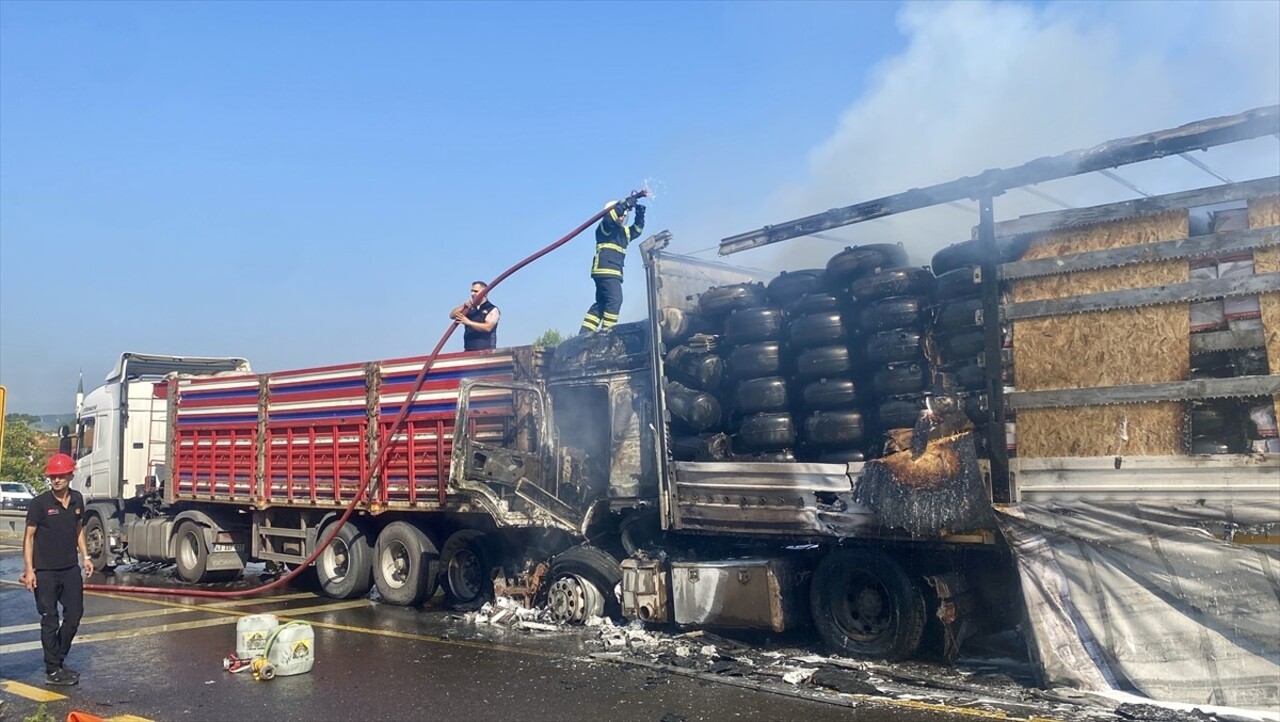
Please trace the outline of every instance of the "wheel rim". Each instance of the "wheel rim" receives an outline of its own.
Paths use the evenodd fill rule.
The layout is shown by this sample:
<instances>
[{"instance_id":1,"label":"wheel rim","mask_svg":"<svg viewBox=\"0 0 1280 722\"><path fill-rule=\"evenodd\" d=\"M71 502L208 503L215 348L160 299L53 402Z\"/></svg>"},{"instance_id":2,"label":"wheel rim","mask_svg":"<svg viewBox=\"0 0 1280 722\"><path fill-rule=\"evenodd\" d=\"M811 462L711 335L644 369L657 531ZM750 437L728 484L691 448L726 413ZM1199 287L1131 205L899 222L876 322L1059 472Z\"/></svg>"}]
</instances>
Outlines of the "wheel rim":
<instances>
[{"instance_id":1,"label":"wheel rim","mask_svg":"<svg viewBox=\"0 0 1280 722\"><path fill-rule=\"evenodd\" d=\"M86 547L90 558L96 560L104 555L105 547L105 537L101 525L94 523L86 530Z\"/></svg>"},{"instance_id":2,"label":"wheel rim","mask_svg":"<svg viewBox=\"0 0 1280 722\"><path fill-rule=\"evenodd\" d=\"M399 589L406 585L410 573L412 561L408 549L402 542L396 541L386 545L379 559L379 564L382 571L382 577L389 587Z\"/></svg>"},{"instance_id":3,"label":"wheel rim","mask_svg":"<svg viewBox=\"0 0 1280 722\"><path fill-rule=\"evenodd\" d=\"M350 561L350 548L344 540L339 537L334 539L322 554L318 562L321 572L327 580L340 581L345 578L349 571Z\"/></svg>"},{"instance_id":4,"label":"wheel rim","mask_svg":"<svg viewBox=\"0 0 1280 722\"><path fill-rule=\"evenodd\" d=\"M456 599L463 602L468 602L478 597L482 591L483 572L479 556L471 548L464 548L456 551L449 560L447 577L451 592Z\"/></svg>"},{"instance_id":5,"label":"wheel rim","mask_svg":"<svg viewBox=\"0 0 1280 722\"><path fill-rule=\"evenodd\" d=\"M844 594L839 597L836 606L834 620L844 634L850 638L862 642L873 641L883 635L891 628L893 621L893 607L888 590L875 576L863 572L850 576Z\"/></svg>"},{"instance_id":6,"label":"wheel rim","mask_svg":"<svg viewBox=\"0 0 1280 722\"><path fill-rule=\"evenodd\" d=\"M189 531L183 535L179 545L178 556L178 560L185 569L189 570L193 570L197 567L199 558L199 540L196 533Z\"/></svg>"},{"instance_id":7,"label":"wheel rim","mask_svg":"<svg viewBox=\"0 0 1280 722\"><path fill-rule=\"evenodd\" d=\"M592 616L600 616L603 612L604 600L596 586L577 575L567 575L556 580L549 589L547 605L553 619L561 623L582 623Z\"/></svg>"}]
</instances>

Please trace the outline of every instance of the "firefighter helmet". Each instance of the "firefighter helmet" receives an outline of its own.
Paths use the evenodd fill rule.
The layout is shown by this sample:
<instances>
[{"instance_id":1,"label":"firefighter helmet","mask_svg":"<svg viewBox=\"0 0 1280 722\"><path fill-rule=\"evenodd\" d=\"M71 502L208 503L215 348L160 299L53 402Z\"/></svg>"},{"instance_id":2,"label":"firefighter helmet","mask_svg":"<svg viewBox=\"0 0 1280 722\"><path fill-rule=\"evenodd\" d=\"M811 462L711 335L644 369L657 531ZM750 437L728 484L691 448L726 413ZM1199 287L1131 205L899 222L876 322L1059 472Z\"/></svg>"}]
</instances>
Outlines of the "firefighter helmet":
<instances>
[{"instance_id":1,"label":"firefighter helmet","mask_svg":"<svg viewBox=\"0 0 1280 722\"><path fill-rule=\"evenodd\" d=\"M45 470L46 476L55 476L66 475L74 473L75 464L72 458L66 454L60 453L51 457L48 461Z\"/></svg>"}]
</instances>

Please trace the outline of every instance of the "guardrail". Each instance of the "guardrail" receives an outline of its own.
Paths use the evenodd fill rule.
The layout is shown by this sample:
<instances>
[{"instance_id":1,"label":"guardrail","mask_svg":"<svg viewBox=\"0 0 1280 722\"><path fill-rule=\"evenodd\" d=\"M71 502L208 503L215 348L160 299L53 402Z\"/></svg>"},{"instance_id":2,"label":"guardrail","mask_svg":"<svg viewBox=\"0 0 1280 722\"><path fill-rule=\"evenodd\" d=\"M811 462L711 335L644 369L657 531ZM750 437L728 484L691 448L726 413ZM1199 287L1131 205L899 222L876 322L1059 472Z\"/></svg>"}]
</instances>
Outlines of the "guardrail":
<instances>
[{"instance_id":1,"label":"guardrail","mask_svg":"<svg viewBox=\"0 0 1280 722\"><path fill-rule=\"evenodd\" d=\"M9 537L20 538L24 532L26 512L18 510L4 510L0 512L0 538Z\"/></svg>"}]
</instances>

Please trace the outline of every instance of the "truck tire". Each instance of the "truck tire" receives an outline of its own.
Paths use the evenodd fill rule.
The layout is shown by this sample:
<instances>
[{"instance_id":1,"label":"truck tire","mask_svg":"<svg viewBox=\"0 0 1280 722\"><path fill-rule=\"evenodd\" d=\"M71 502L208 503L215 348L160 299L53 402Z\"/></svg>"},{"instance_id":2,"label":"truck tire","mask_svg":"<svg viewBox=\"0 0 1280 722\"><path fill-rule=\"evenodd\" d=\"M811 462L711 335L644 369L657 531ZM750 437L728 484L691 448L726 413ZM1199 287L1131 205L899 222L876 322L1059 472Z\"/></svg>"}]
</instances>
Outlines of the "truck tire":
<instances>
[{"instance_id":1,"label":"truck tire","mask_svg":"<svg viewBox=\"0 0 1280 722\"><path fill-rule=\"evenodd\" d=\"M808 349L797 355L795 375L797 379L806 380L835 377L846 375L853 371L853 363L849 349L843 345L827 345Z\"/></svg>"},{"instance_id":2,"label":"truck tire","mask_svg":"<svg viewBox=\"0 0 1280 722\"><path fill-rule=\"evenodd\" d=\"M982 328L979 318L983 305L981 298L974 298L949 302L939 307L934 323L935 330L944 333L959 333Z\"/></svg>"},{"instance_id":3,"label":"truck tire","mask_svg":"<svg viewBox=\"0 0 1280 722\"><path fill-rule=\"evenodd\" d=\"M812 460L817 463L832 463L836 464L859 463L866 461L866 457L863 451L858 449L850 448L850 449L826 451L815 456Z\"/></svg>"},{"instance_id":4,"label":"truck tire","mask_svg":"<svg viewBox=\"0 0 1280 722\"><path fill-rule=\"evenodd\" d=\"M317 577L323 595L336 599L349 599L363 597L371 589L373 582L373 546L364 530L348 521L341 528L330 545L316 558L315 565ZM331 532L332 524L321 530L318 540L323 541Z\"/></svg>"},{"instance_id":5,"label":"truck tire","mask_svg":"<svg viewBox=\"0 0 1280 722\"><path fill-rule=\"evenodd\" d=\"M695 312L673 307L663 307L660 312L659 321L663 343L669 346L676 345L689 337L697 330L700 320Z\"/></svg>"},{"instance_id":6,"label":"truck tire","mask_svg":"<svg viewBox=\"0 0 1280 722\"><path fill-rule=\"evenodd\" d=\"M441 585L444 589L448 606L457 611L469 611L477 609L493 598L493 586L490 572L499 560L499 556L491 544L487 543L483 533L479 530L465 529L456 532L449 537L441 551Z\"/></svg>"},{"instance_id":7,"label":"truck tire","mask_svg":"<svg viewBox=\"0 0 1280 722\"><path fill-rule=\"evenodd\" d=\"M947 273L966 266L981 266L984 260L985 254L979 241L974 240L952 244L936 252L931 261L931 267L935 275L941 276Z\"/></svg>"},{"instance_id":8,"label":"truck tire","mask_svg":"<svg viewBox=\"0 0 1280 722\"><path fill-rule=\"evenodd\" d=\"M724 338L727 343L736 345L775 340L779 338L782 329L783 313L779 308L762 306L755 308L736 310L729 314L724 323Z\"/></svg>"},{"instance_id":9,"label":"truck tire","mask_svg":"<svg viewBox=\"0 0 1280 722\"><path fill-rule=\"evenodd\" d=\"M834 411L820 411L807 416L804 421L803 437L807 448L820 449L846 448L856 444L862 440L864 433L863 417L857 410L836 410Z\"/></svg>"},{"instance_id":10,"label":"truck tire","mask_svg":"<svg viewBox=\"0 0 1280 722\"><path fill-rule=\"evenodd\" d=\"M877 408L877 422L879 429L883 430L899 428L913 428L924 408L924 402L922 397L889 399L882 402Z\"/></svg>"},{"instance_id":11,"label":"truck tire","mask_svg":"<svg viewBox=\"0 0 1280 722\"><path fill-rule=\"evenodd\" d=\"M767 341L761 343L747 344L735 347L729 353L726 363L726 372L731 380L740 381L756 378L777 375L782 368L782 347L778 341Z\"/></svg>"},{"instance_id":12,"label":"truck tire","mask_svg":"<svg viewBox=\"0 0 1280 722\"><path fill-rule=\"evenodd\" d=\"M888 268L908 265L907 253L901 244L892 244L882 243L847 247L829 259L826 269L829 281L837 287L845 288L855 280L880 268Z\"/></svg>"},{"instance_id":13,"label":"truck tire","mask_svg":"<svg viewBox=\"0 0 1280 722\"><path fill-rule=\"evenodd\" d=\"M744 309L762 305L764 298L764 290L762 285L758 283L744 283L733 285L714 287L702 293L699 299L699 310L707 317L722 318L731 311L738 309Z\"/></svg>"},{"instance_id":14,"label":"truck tire","mask_svg":"<svg viewBox=\"0 0 1280 722\"><path fill-rule=\"evenodd\" d=\"M378 535L373 570L374 581L383 600L396 606L416 606L432 596L436 591L440 565L438 547L424 531L406 521L395 521L385 527Z\"/></svg>"},{"instance_id":15,"label":"truck tire","mask_svg":"<svg viewBox=\"0 0 1280 722\"><path fill-rule=\"evenodd\" d=\"M918 329L922 328L926 317L927 299L920 296L899 296L880 299L862 307L858 317L859 329L865 333L870 333L902 328Z\"/></svg>"},{"instance_id":16,"label":"truck tire","mask_svg":"<svg viewBox=\"0 0 1280 722\"><path fill-rule=\"evenodd\" d=\"M669 350L665 358L665 367L669 376L683 384L697 390L712 392L718 391L722 383L724 362L720 357L710 353L694 350L687 346L678 346Z\"/></svg>"},{"instance_id":17,"label":"truck tire","mask_svg":"<svg viewBox=\"0 0 1280 722\"><path fill-rule=\"evenodd\" d=\"M938 348L942 359L949 362L976 356L985 351L985 330L975 330L949 335L945 335L937 338Z\"/></svg>"},{"instance_id":18,"label":"truck tire","mask_svg":"<svg viewBox=\"0 0 1280 722\"><path fill-rule=\"evenodd\" d=\"M936 277L934 288L934 296L940 301L954 300L978 296L981 291L981 266L969 265L949 271Z\"/></svg>"},{"instance_id":19,"label":"truck tire","mask_svg":"<svg viewBox=\"0 0 1280 722\"><path fill-rule=\"evenodd\" d=\"M973 391L985 388L986 384L986 370L975 361L969 361L957 365L947 372L951 377L956 388L965 391Z\"/></svg>"},{"instance_id":20,"label":"truck tire","mask_svg":"<svg viewBox=\"0 0 1280 722\"><path fill-rule=\"evenodd\" d=\"M875 372L872 378L872 389L880 397L898 396L919 393L928 387L930 379L927 364L901 364L887 366Z\"/></svg>"},{"instance_id":21,"label":"truck tire","mask_svg":"<svg viewBox=\"0 0 1280 722\"><path fill-rule=\"evenodd\" d=\"M799 349L842 343L847 339L847 333L841 312L836 311L823 312L808 314L794 318L788 326L788 331L791 348Z\"/></svg>"},{"instance_id":22,"label":"truck tire","mask_svg":"<svg viewBox=\"0 0 1280 722\"><path fill-rule=\"evenodd\" d=\"M858 399L856 386L853 380L846 378L824 378L805 385L802 390L802 405L805 411L816 411L844 409L856 406Z\"/></svg>"},{"instance_id":23,"label":"truck tire","mask_svg":"<svg viewBox=\"0 0 1280 722\"><path fill-rule=\"evenodd\" d=\"M571 548L552 558L548 577L550 584L547 601L553 615L558 621L570 623L583 623L591 616L607 616L613 618L621 618L621 606L614 590L622 580L622 572L619 562L610 555L596 547L585 545ZM600 599L600 607L596 608L595 597Z\"/></svg>"},{"instance_id":24,"label":"truck tire","mask_svg":"<svg viewBox=\"0 0 1280 722\"><path fill-rule=\"evenodd\" d=\"M95 571L99 572L112 569L116 566L115 557L109 547L109 541L100 515L95 513L89 515L84 527L85 542L89 557L93 563Z\"/></svg>"},{"instance_id":25,"label":"truck tire","mask_svg":"<svg viewBox=\"0 0 1280 722\"><path fill-rule=\"evenodd\" d=\"M918 651L926 622L926 607L924 597L919 588L897 562L881 551L870 549L836 549L827 555L816 568L810 588L810 606L815 625L824 642L834 653L861 659L897 661L909 658Z\"/></svg>"},{"instance_id":26,"label":"truck tire","mask_svg":"<svg viewBox=\"0 0 1280 722\"><path fill-rule=\"evenodd\" d=\"M867 363L873 365L910 362L923 362L926 358L924 349L925 335L921 331L913 329L894 329L873 334L866 340L864 356Z\"/></svg>"},{"instance_id":27,"label":"truck tire","mask_svg":"<svg viewBox=\"0 0 1280 722\"><path fill-rule=\"evenodd\" d=\"M789 406L789 398L786 380L780 377L766 377L739 382L734 393L735 411L744 414L783 410Z\"/></svg>"},{"instance_id":28,"label":"truck tire","mask_svg":"<svg viewBox=\"0 0 1280 722\"><path fill-rule=\"evenodd\" d=\"M821 290L824 271L823 269L806 269L794 271L784 271L768 283L766 290L766 296L769 301L779 307L785 307L807 294Z\"/></svg>"},{"instance_id":29,"label":"truck tire","mask_svg":"<svg viewBox=\"0 0 1280 722\"><path fill-rule=\"evenodd\" d=\"M788 316L793 318L816 313L840 310L841 302L837 296L824 292L815 292L804 295L786 307Z\"/></svg>"},{"instance_id":30,"label":"truck tire","mask_svg":"<svg viewBox=\"0 0 1280 722\"><path fill-rule=\"evenodd\" d=\"M886 269L864 276L852 282L849 289L851 294L860 302L868 302L894 296L927 296L931 294L934 281L933 273L924 267L899 267Z\"/></svg>"},{"instance_id":31,"label":"truck tire","mask_svg":"<svg viewBox=\"0 0 1280 722\"><path fill-rule=\"evenodd\" d=\"M208 550L204 538L203 527L195 521L188 520L179 525L174 541L175 561L178 575L183 581L194 583L228 581L240 576L241 570L208 571L207 566Z\"/></svg>"},{"instance_id":32,"label":"truck tire","mask_svg":"<svg viewBox=\"0 0 1280 722\"><path fill-rule=\"evenodd\" d=\"M796 433L794 422L788 413L763 413L750 416L742 420L737 433L733 438L734 450L740 452L763 451L775 451L789 448L795 443Z\"/></svg>"}]
</instances>

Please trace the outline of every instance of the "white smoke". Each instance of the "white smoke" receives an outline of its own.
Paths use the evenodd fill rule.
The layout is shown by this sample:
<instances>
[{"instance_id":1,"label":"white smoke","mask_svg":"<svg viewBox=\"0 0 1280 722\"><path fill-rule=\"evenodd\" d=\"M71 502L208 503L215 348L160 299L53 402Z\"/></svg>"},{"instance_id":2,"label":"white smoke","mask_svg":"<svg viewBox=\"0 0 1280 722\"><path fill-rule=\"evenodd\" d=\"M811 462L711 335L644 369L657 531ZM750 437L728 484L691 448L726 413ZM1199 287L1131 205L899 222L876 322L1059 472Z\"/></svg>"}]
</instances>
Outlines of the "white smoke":
<instances>
[{"instance_id":1,"label":"white smoke","mask_svg":"<svg viewBox=\"0 0 1280 722\"><path fill-rule=\"evenodd\" d=\"M897 19L907 41L905 50L874 68L867 90L841 115L832 134L809 153L807 181L780 189L751 217L761 224L778 222L903 191L1141 133L1280 102L1280 2L1062 3L1045 6L979 2L907 4ZM903 241L916 264L924 264L943 245L968 238L977 218L977 204L968 201L838 229L822 234L852 243ZM1272 137L1196 155L1237 181L1280 173L1280 144ZM1164 193L1220 183L1181 159L1171 158L1121 168L1116 172L1150 193ZM731 262L782 268L818 267L842 245L828 240L802 239L731 258ZM1076 207L1133 198L1138 194L1093 173L1084 177L1048 183L1036 188ZM1056 205L1022 191L1013 191L995 200L997 219L1058 209Z\"/></svg>"}]
</instances>

